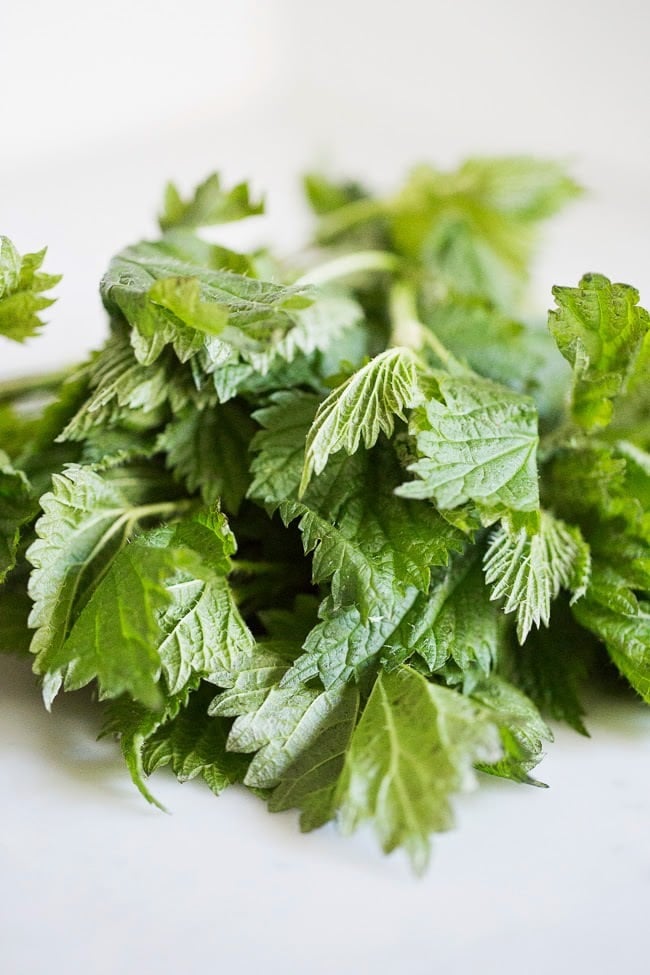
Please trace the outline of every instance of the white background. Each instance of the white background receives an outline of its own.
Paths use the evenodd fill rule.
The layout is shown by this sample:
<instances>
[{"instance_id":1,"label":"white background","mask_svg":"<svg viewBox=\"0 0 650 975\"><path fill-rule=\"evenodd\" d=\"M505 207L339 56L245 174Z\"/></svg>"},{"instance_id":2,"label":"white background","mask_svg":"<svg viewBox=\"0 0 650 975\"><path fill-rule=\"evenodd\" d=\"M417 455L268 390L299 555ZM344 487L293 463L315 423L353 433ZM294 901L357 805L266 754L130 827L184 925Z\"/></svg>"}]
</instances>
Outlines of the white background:
<instances>
[{"instance_id":1,"label":"white background","mask_svg":"<svg viewBox=\"0 0 650 975\"><path fill-rule=\"evenodd\" d=\"M644 0L446 2L335 0L316 5L303 0L146 2L61 0L0 6L0 227L23 251L49 244L48 269L66 274L45 336L22 347L0 349L0 376L76 360L102 340L105 325L97 297L97 281L113 250L153 230L163 183L172 177L186 188L215 168L267 190L271 215L257 230L292 248L306 225L295 182L304 166L321 164L389 186L417 159L452 165L465 154L527 152L567 159L591 192L550 227L535 271L532 295L542 314L553 282L572 283L587 269L635 283L650 302L649 232L648 15ZM63 700L48 717L24 665L0 659L0 945L7 974L158 971L313 972L609 972L618 964L641 970L646 958L646 907L650 890L649 788L650 722L647 711L626 701L594 702L590 742L561 730L540 773L553 788L543 791L488 782L480 793L458 802L460 829L436 840L434 862L426 879L415 881L399 858L382 859L369 836L343 841L332 828L300 838L292 814L270 817L256 800L235 790L218 800L195 782L182 787L160 774L154 785L173 816L149 809L131 788L112 743L95 744L96 718L86 698Z\"/></svg>"}]
</instances>

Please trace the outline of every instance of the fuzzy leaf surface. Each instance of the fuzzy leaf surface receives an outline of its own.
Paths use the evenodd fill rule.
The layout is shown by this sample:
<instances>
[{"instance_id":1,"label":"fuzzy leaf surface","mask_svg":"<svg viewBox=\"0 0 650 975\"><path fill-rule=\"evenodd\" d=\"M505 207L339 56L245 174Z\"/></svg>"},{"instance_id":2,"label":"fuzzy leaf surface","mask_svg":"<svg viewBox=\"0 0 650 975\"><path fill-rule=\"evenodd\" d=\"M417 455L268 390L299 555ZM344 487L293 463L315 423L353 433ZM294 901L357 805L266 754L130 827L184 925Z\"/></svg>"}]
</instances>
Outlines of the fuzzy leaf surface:
<instances>
[{"instance_id":1,"label":"fuzzy leaf surface","mask_svg":"<svg viewBox=\"0 0 650 975\"><path fill-rule=\"evenodd\" d=\"M330 455L342 449L351 455L357 450L362 440L366 449L373 447L382 432L389 438L393 433L395 416L405 420L405 410L419 398L416 365L412 352L404 348L390 348L373 359L333 391L319 407L307 437L304 468L299 492L303 494L313 473L318 474L323 470Z\"/></svg>"},{"instance_id":2,"label":"fuzzy leaf surface","mask_svg":"<svg viewBox=\"0 0 650 975\"><path fill-rule=\"evenodd\" d=\"M539 503L536 452L538 442L536 409L531 399L484 380L476 378L440 375L438 381L444 403L433 398L413 412L409 431L416 440L418 459L409 468L417 477L399 487L399 495L411 498L432 498L441 509L457 508L470 500L488 508L505 507L517 511L534 511Z\"/></svg>"},{"instance_id":3,"label":"fuzzy leaf surface","mask_svg":"<svg viewBox=\"0 0 650 975\"><path fill-rule=\"evenodd\" d=\"M612 419L614 399L625 392L644 338L650 326L650 317L645 309L638 305L639 295L635 289L626 284L614 284L603 275L591 274L583 277L577 288L555 286L552 290L558 307L549 313L549 327L562 354L573 367L575 379L572 394L572 412L574 420L588 430L606 427Z\"/></svg>"},{"instance_id":4,"label":"fuzzy leaf surface","mask_svg":"<svg viewBox=\"0 0 650 975\"><path fill-rule=\"evenodd\" d=\"M589 548L577 528L569 526L542 510L539 530L532 534L524 527L515 532L502 524L493 534L484 559L485 582L492 585L491 598L495 600L504 598L504 613L516 612L518 640L524 642L532 626L549 625L552 601L557 597L561 588L571 590L575 602L583 596L588 586L591 569L591 558Z\"/></svg>"},{"instance_id":5,"label":"fuzzy leaf surface","mask_svg":"<svg viewBox=\"0 0 650 975\"><path fill-rule=\"evenodd\" d=\"M417 870L423 870L428 862L430 833L449 829L453 821L450 796L475 785L473 766L476 761L492 762L501 754L496 726L472 701L457 692L430 683L413 669L402 667L391 673L383 673L378 677L346 753L344 767L337 788L336 798L339 820L344 832L351 832L364 822L370 820L385 853L401 846L405 848Z\"/></svg>"}]
</instances>

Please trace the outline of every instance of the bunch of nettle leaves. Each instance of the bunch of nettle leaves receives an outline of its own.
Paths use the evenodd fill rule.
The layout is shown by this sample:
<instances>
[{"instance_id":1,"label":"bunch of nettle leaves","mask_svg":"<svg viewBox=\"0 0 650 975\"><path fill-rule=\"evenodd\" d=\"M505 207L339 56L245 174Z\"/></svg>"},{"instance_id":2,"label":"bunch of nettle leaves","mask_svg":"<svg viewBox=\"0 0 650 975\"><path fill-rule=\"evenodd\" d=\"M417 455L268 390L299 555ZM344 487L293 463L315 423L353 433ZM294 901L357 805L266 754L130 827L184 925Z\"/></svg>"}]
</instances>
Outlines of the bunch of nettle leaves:
<instances>
[{"instance_id":1,"label":"bunch of nettle leaves","mask_svg":"<svg viewBox=\"0 0 650 975\"><path fill-rule=\"evenodd\" d=\"M346 832L370 819L385 850L405 846L418 870L426 864L430 833L451 825L450 795L472 783L475 769L526 782L550 733L539 711L584 732L579 690L586 678L614 666L650 701L650 322L633 288L590 273L575 287L556 286L547 331L512 319L539 223L578 191L559 165L524 158L472 159L451 173L420 166L395 195L378 199L360 185L307 177L306 190L318 220L314 244L288 262L266 249L244 255L205 241L194 230L262 212L245 184L226 190L213 175L186 201L168 186L159 240L129 247L114 258L100 286L111 329L104 347L66 376L35 378L2 386L0 478L0 640L4 650L31 652L48 708L57 693L94 683L105 714L104 732L118 736L133 780L149 800L145 776L168 763L181 781L199 774L216 794L235 781L249 786L275 810L297 807L307 831L335 818ZM17 342L35 334L56 278L40 272L44 252L20 257L8 238L0 238L0 331Z\"/></svg>"}]
</instances>

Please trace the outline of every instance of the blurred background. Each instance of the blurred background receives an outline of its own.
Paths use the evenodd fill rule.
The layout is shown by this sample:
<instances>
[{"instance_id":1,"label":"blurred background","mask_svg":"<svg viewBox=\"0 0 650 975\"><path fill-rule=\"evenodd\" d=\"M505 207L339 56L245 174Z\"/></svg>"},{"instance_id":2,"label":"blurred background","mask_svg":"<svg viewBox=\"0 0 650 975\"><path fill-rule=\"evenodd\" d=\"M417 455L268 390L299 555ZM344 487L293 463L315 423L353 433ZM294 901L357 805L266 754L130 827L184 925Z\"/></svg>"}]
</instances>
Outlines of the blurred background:
<instances>
[{"instance_id":1,"label":"blurred background","mask_svg":"<svg viewBox=\"0 0 650 975\"><path fill-rule=\"evenodd\" d=\"M599 270L648 290L648 240L650 137L647 108L650 74L646 52L650 19L645 0L547 0L543 5L511 0L468 0L455 4L433 0L330 0L324 5L295 0L183 0L114 0L110 3L34 0L29 4L3 4L0 29L2 143L0 153L0 231L13 238L21 251L49 245L48 269L65 274L46 335L25 347L3 349L0 374L71 360L99 342L105 327L96 284L111 254L124 244L154 231L154 219L165 180L172 178L187 189L215 168L231 179L249 178L268 194L269 219L251 231L289 248L306 232L306 212L301 208L297 177L307 166L321 165L390 187L417 160L453 165L466 154L531 153L565 159L591 193L551 226L533 278L533 298L543 314L552 282L575 279L586 270Z\"/></svg>"}]
</instances>

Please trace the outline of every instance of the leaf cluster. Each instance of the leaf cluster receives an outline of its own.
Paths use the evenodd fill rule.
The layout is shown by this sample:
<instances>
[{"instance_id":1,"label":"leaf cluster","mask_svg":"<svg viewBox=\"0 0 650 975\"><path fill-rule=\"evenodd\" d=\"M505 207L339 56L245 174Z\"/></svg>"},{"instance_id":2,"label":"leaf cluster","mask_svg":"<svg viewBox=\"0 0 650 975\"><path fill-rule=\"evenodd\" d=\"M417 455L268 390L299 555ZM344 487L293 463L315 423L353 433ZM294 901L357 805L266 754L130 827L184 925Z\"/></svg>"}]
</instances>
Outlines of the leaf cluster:
<instances>
[{"instance_id":1,"label":"leaf cluster","mask_svg":"<svg viewBox=\"0 0 650 975\"><path fill-rule=\"evenodd\" d=\"M417 870L427 863L431 833L453 825L453 795L475 785L483 772L527 783L551 734L544 717L563 720L585 734L582 687L600 658L607 658L640 695L650 702L650 585L649 322L633 288L590 273L574 287L557 286L547 331L518 319L517 301L540 224L578 191L560 165L523 158L470 160L452 174L421 166L389 197L375 197L359 184L307 176L307 196L318 217L314 243L290 263L267 250L242 255L202 239L199 228L261 213L246 183L227 191L214 174L186 201L172 184L166 192L159 239L130 245L113 258L99 288L111 325L104 346L65 376L38 378L0 388L0 635L3 649L30 653L49 708L59 692L93 684L104 709L104 733L117 736L134 783L153 802L147 776L166 764L181 781L200 776L214 793L241 781L277 810L296 808L305 831L335 819L346 833L369 821L385 851L403 846ZM55 278L39 271L44 252L24 257L3 237L0 252L0 328L18 341L33 334Z\"/></svg>"}]
</instances>

